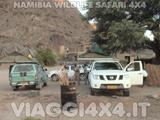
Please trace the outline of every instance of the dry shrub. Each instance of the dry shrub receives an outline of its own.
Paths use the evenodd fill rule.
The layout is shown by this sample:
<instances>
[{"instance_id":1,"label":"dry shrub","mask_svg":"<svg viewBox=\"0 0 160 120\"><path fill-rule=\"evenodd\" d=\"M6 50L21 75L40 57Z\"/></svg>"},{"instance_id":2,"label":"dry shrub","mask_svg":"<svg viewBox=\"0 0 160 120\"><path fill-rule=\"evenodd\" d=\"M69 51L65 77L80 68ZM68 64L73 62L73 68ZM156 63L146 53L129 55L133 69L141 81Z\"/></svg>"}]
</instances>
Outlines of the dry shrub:
<instances>
[{"instance_id":1,"label":"dry shrub","mask_svg":"<svg viewBox=\"0 0 160 120\"><path fill-rule=\"evenodd\" d=\"M148 79L147 77L148 83L151 87L152 86L160 86L160 65L148 64L147 63L146 67L148 74Z\"/></svg>"}]
</instances>

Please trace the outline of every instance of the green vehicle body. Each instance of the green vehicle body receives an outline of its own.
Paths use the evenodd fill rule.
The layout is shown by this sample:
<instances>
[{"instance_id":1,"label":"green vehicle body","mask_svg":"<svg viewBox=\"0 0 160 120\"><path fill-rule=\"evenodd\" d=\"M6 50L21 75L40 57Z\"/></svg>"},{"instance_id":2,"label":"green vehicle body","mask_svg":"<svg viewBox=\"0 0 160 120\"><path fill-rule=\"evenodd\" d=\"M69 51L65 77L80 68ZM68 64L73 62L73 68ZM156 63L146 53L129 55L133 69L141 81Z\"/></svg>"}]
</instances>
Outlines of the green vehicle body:
<instances>
[{"instance_id":1,"label":"green vehicle body","mask_svg":"<svg viewBox=\"0 0 160 120\"><path fill-rule=\"evenodd\" d=\"M12 86L13 90L15 90L22 86L33 86L38 89L41 89L42 87L47 85L48 76L45 69L40 65L35 63L22 63L20 64L16 64L10 67L9 77L11 88Z\"/></svg>"}]
</instances>

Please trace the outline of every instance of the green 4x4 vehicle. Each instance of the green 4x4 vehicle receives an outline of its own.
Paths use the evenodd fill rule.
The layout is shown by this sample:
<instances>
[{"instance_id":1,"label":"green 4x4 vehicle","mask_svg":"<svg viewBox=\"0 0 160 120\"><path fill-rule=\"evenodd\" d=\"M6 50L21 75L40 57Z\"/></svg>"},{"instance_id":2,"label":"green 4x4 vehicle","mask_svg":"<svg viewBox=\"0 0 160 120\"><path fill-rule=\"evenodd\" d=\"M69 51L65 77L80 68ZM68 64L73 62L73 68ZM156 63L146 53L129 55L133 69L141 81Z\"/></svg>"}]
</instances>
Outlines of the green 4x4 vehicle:
<instances>
[{"instance_id":1,"label":"green 4x4 vehicle","mask_svg":"<svg viewBox=\"0 0 160 120\"><path fill-rule=\"evenodd\" d=\"M33 86L37 89L40 90L43 86L47 86L47 84L48 76L46 72L48 70L46 70L40 65L36 63L17 63L19 64L12 65L10 66L9 75L10 84L13 89L13 90L17 90L19 87L24 86Z\"/></svg>"}]
</instances>

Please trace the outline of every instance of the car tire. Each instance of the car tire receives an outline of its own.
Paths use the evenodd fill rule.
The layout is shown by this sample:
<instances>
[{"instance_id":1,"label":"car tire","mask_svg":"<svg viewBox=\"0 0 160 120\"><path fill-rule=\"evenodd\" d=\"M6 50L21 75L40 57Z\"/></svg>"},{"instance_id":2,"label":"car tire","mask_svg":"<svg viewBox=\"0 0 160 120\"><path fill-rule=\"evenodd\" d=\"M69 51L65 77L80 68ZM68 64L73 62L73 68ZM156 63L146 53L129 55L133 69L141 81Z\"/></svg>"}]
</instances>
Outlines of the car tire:
<instances>
[{"instance_id":1,"label":"car tire","mask_svg":"<svg viewBox=\"0 0 160 120\"><path fill-rule=\"evenodd\" d=\"M16 91L20 88L17 86L13 87L12 88L13 91Z\"/></svg>"},{"instance_id":2,"label":"car tire","mask_svg":"<svg viewBox=\"0 0 160 120\"><path fill-rule=\"evenodd\" d=\"M130 95L130 94L129 90L123 90L123 96L125 97L129 97Z\"/></svg>"},{"instance_id":3,"label":"car tire","mask_svg":"<svg viewBox=\"0 0 160 120\"><path fill-rule=\"evenodd\" d=\"M91 88L90 89L90 95L95 96L96 94L95 90Z\"/></svg>"},{"instance_id":4,"label":"car tire","mask_svg":"<svg viewBox=\"0 0 160 120\"><path fill-rule=\"evenodd\" d=\"M48 85L47 82L44 82L44 85L42 86L46 87Z\"/></svg>"},{"instance_id":5,"label":"car tire","mask_svg":"<svg viewBox=\"0 0 160 120\"><path fill-rule=\"evenodd\" d=\"M143 77L143 86L142 84L141 88L144 88L145 85L147 85L147 77Z\"/></svg>"},{"instance_id":6,"label":"car tire","mask_svg":"<svg viewBox=\"0 0 160 120\"><path fill-rule=\"evenodd\" d=\"M59 79L58 75L55 74L51 76L51 80L55 82L60 80Z\"/></svg>"}]
</instances>

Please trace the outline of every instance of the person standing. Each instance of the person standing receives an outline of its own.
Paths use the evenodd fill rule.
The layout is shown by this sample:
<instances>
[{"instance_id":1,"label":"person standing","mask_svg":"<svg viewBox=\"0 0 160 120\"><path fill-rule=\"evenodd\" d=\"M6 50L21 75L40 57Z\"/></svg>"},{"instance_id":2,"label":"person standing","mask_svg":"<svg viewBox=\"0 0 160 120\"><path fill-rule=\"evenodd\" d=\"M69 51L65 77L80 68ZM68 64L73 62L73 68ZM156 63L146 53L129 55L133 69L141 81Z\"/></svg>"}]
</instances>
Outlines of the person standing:
<instances>
[{"instance_id":1,"label":"person standing","mask_svg":"<svg viewBox=\"0 0 160 120\"><path fill-rule=\"evenodd\" d=\"M67 73L66 66L62 66L62 70L59 81L61 88L61 103L62 107L69 103L74 103L76 104L75 109L77 106L77 97L75 84L72 84L72 81L69 80ZM72 106L66 109L69 111L72 107Z\"/></svg>"},{"instance_id":2,"label":"person standing","mask_svg":"<svg viewBox=\"0 0 160 120\"><path fill-rule=\"evenodd\" d=\"M59 77L59 82L61 86L68 86L69 84L69 79L67 73L67 69L66 71L64 64L61 69L61 73Z\"/></svg>"},{"instance_id":3,"label":"person standing","mask_svg":"<svg viewBox=\"0 0 160 120\"><path fill-rule=\"evenodd\" d=\"M85 85L88 85L89 83L88 79L88 75L89 73L87 64L86 63L84 68L85 78Z\"/></svg>"},{"instance_id":4,"label":"person standing","mask_svg":"<svg viewBox=\"0 0 160 120\"><path fill-rule=\"evenodd\" d=\"M75 81L77 81L77 85L81 85L80 84L79 71L79 68L77 64L75 64Z\"/></svg>"}]
</instances>

